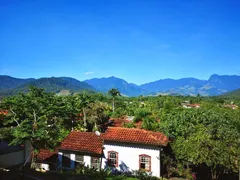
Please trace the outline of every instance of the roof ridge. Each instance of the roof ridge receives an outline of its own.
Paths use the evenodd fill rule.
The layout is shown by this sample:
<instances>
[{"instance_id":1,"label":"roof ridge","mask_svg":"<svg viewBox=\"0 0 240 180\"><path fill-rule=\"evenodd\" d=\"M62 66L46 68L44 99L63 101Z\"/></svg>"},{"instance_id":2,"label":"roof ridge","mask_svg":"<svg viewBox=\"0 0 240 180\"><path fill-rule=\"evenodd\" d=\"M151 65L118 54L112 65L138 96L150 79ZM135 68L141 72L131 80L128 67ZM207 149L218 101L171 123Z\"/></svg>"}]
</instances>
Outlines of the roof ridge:
<instances>
[{"instance_id":1,"label":"roof ridge","mask_svg":"<svg viewBox=\"0 0 240 180\"><path fill-rule=\"evenodd\" d=\"M106 140L120 142L128 142L144 144L161 145L166 145L168 141L168 137L161 132L150 131L148 130L136 128L115 127L114 127L110 127L105 133L104 135L104 139Z\"/></svg>"}]
</instances>

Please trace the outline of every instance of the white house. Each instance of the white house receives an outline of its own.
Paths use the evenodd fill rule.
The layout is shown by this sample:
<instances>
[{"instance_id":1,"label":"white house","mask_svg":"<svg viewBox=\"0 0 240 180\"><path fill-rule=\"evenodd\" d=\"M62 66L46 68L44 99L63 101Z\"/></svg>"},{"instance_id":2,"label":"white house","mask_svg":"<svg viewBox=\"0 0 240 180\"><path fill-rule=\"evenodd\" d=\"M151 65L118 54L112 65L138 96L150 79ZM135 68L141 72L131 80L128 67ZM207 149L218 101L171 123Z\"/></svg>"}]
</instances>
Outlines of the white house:
<instances>
[{"instance_id":1,"label":"white house","mask_svg":"<svg viewBox=\"0 0 240 180\"><path fill-rule=\"evenodd\" d=\"M64 140L58 150L58 157L60 164L61 167L66 168L74 169L78 164L83 164L86 166L99 168L100 167L103 144L103 140L94 133L92 132L86 132L72 131Z\"/></svg>"},{"instance_id":2,"label":"white house","mask_svg":"<svg viewBox=\"0 0 240 180\"><path fill-rule=\"evenodd\" d=\"M61 166L67 168L75 168L77 164L83 164L86 166L100 168L110 168L115 171L119 171L127 173L132 173L133 170L137 170L141 169L146 171L150 174L154 176L160 177L161 172L160 171L161 167L160 166L161 162L160 155L162 146L166 146L168 142L168 138L163 134L159 132L145 131L147 130L133 128L109 127L106 132L99 136L94 133L90 132L84 132L72 131L65 139L59 148L58 156Z\"/></svg>"}]
</instances>

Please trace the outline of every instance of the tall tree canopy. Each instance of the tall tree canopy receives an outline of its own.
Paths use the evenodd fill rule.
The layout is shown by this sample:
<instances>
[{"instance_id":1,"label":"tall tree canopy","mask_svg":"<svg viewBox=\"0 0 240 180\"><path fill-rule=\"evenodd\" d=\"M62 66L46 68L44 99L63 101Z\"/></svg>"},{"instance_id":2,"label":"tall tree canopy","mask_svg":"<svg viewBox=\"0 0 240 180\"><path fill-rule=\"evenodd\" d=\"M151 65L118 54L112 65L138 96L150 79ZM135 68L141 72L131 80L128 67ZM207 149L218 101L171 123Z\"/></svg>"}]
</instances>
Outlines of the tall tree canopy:
<instances>
[{"instance_id":1,"label":"tall tree canopy","mask_svg":"<svg viewBox=\"0 0 240 180\"><path fill-rule=\"evenodd\" d=\"M117 88L113 88L109 90L108 93L108 94L112 96L113 100L112 98L112 110L114 113L115 109L115 99L117 96L121 96L120 92Z\"/></svg>"},{"instance_id":2,"label":"tall tree canopy","mask_svg":"<svg viewBox=\"0 0 240 180\"><path fill-rule=\"evenodd\" d=\"M28 93L17 96L4 99L1 105L4 109L7 109L9 113L4 121L5 125L13 125L12 131L13 139L11 144L20 144L25 142L26 140L30 142L33 148L32 166L34 166L36 157L40 148L44 148L51 149L55 147L64 137L68 133L63 131L61 127L62 119L62 114L63 105L58 97L51 93L46 93L43 89L39 89L35 87L31 87Z\"/></svg>"},{"instance_id":3,"label":"tall tree canopy","mask_svg":"<svg viewBox=\"0 0 240 180\"><path fill-rule=\"evenodd\" d=\"M240 121L239 112L228 109L213 107L209 109L204 108L198 109L180 109L169 112L161 117L160 130L164 132L170 136L174 136L175 138L171 145L172 148L178 163L185 164L191 164L196 166L203 165L207 166L211 172L212 179L217 179L220 174L225 172L237 172L239 167L240 157Z\"/></svg>"}]
</instances>

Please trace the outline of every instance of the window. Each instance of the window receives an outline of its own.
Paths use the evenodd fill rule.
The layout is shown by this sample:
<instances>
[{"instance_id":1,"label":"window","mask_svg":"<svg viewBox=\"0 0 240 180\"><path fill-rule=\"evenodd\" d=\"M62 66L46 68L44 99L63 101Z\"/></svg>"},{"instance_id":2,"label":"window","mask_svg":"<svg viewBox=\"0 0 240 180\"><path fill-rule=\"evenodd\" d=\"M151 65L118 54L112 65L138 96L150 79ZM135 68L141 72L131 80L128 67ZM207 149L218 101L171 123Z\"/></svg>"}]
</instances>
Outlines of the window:
<instances>
[{"instance_id":1,"label":"window","mask_svg":"<svg viewBox=\"0 0 240 180\"><path fill-rule=\"evenodd\" d=\"M84 157L81 155L75 155L75 166L76 168L79 164L80 165L84 164Z\"/></svg>"},{"instance_id":2,"label":"window","mask_svg":"<svg viewBox=\"0 0 240 180\"><path fill-rule=\"evenodd\" d=\"M93 168L97 168L98 170L99 166L99 158L97 157L91 157L91 167Z\"/></svg>"},{"instance_id":3,"label":"window","mask_svg":"<svg viewBox=\"0 0 240 180\"><path fill-rule=\"evenodd\" d=\"M151 171L151 157L147 155L140 155L139 158L139 169L142 169L147 171Z\"/></svg>"},{"instance_id":4,"label":"window","mask_svg":"<svg viewBox=\"0 0 240 180\"><path fill-rule=\"evenodd\" d=\"M70 154L64 153L63 152L62 159L62 167L66 167L69 168L71 163L70 156Z\"/></svg>"},{"instance_id":5,"label":"window","mask_svg":"<svg viewBox=\"0 0 240 180\"><path fill-rule=\"evenodd\" d=\"M109 166L113 166L117 167L118 165L118 153L114 151L109 151L108 154L108 164Z\"/></svg>"}]
</instances>

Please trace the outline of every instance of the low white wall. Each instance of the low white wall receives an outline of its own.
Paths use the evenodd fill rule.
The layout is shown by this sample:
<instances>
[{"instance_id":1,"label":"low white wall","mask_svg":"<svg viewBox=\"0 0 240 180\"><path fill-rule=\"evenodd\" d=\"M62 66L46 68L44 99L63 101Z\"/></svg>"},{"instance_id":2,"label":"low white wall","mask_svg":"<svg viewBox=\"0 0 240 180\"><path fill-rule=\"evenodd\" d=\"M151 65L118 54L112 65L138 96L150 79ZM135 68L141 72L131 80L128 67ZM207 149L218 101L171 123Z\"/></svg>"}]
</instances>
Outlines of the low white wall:
<instances>
[{"instance_id":1,"label":"low white wall","mask_svg":"<svg viewBox=\"0 0 240 180\"><path fill-rule=\"evenodd\" d=\"M69 152L70 156L71 164L70 163L70 168L73 169L75 168L75 162L76 154L70 153ZM82 156L84 157L84 164L85 166L89 166L90 168L91 164L91 156L87 155ZM62 165L62 157L64 153L62 152L58 152L58 159L60 163L61 161L60 166L61 167Z\"/></svg>"},{"instance_id":2,"label":"low white wall","mask_svg":"<svg viewBox=\"0 0 240 180\"><path fill-rule=\"evenodd\" d=\"M22 151L18 151L5 154L0 155L0 167L5 167L3 168L9 167L20 164L23 164L24 162L24 150L20 150Z\"/></svg>"}]
</instances>

